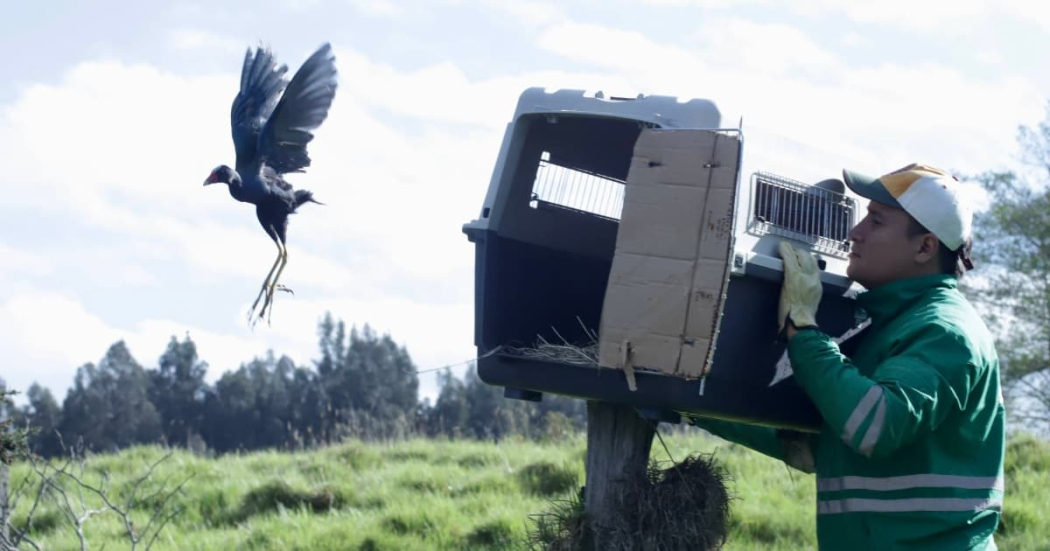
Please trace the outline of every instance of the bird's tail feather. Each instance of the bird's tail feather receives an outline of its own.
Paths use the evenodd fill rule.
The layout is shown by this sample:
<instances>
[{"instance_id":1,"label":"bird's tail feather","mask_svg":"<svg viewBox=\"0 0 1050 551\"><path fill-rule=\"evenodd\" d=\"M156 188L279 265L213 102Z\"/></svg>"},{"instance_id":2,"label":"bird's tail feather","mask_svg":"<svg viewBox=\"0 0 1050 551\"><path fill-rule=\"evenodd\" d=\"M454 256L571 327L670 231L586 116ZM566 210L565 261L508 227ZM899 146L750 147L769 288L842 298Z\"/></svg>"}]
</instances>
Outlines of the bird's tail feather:
<instances>
[{"instance_id":1,"label":"bird's tail feather","mask_svg":"<svg viewBox=\"0 0 1050 551\"><path fill-rule=\"evenodd\" d=\"M313 196L313 192L306 190L299 189L301 190L295 190L294 194L295 200L295 209L302 205L308 202L317 203L315 204L324 205L324 203L318 202Z\"/></svg>"}]
</instances>

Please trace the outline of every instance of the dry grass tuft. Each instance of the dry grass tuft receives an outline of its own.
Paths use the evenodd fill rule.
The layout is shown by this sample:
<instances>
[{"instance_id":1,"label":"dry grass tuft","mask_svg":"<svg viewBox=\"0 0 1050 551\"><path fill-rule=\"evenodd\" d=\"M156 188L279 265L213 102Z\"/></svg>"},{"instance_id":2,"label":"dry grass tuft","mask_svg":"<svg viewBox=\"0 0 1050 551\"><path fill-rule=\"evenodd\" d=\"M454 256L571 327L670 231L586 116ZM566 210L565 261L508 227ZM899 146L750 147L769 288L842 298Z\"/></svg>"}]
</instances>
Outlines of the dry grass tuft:
<instances>
[{"instance_id":1,"label":"dry grass tuft","mask_svg":"<svg viewBox=\"0 0 1050 551\"><path fill-rule=\"evenodd\" d=\"M725 544L729 530L729 496L726 486L728 475L710 456L693 455L664 469L652 461L646 472L634 480L626 481L615 503L617 521L611 526L601 528L604 548L614 551L625 550L718 550ZM532 516L532 526L528 543L532 549L560 550L593 548L593 527L586 519L581 492L567 500L553 502L552 511Z\"/></svg>"},{"instance_id":2,"label":"dry grass tuft","mask_svg":"<svg viewBox=\"0 0 1050 551\"><path fill-rule=\"evenodd\" d=\"M551 342L537 334L537 343L532 347L515 347L505 346L503 350L517 355L546 361L569 364L589 366L598 366L598 335L586 327L581 320L577 318L591 342L581 344L571 343L562 337L558 331L552 327L554 332L562 342L558 343Z\"/></svg>"}]
</instances>

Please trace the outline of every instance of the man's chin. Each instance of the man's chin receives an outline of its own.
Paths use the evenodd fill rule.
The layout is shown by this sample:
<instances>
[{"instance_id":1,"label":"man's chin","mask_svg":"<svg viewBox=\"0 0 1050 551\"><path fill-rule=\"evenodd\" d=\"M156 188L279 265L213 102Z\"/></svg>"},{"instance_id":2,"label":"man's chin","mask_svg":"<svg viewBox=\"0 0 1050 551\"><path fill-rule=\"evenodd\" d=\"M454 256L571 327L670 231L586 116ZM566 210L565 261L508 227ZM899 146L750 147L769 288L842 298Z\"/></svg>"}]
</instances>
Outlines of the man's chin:
<instances>
[{"instance_id":1,"label":"man's chin","mask_svg":"<svg viewBox=\"0 0 1050 551\"><path fill-rule=\"evenodd\" d=\"M854 282L861 283L862 287L863 285L862 280L865 280L863 270L860 266L855 265L852 259L845 271L847 278Z\"/></svg>"}]
</instances>

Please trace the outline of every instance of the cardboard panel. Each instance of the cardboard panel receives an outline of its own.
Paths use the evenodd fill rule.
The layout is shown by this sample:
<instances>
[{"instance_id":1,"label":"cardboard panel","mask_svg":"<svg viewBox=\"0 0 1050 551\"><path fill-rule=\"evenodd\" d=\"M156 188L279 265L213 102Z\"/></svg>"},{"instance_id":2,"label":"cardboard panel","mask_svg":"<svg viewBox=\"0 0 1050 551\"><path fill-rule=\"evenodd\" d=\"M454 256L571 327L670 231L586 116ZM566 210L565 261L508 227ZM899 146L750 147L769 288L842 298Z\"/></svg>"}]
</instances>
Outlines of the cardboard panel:
<instances>
[{"instance_id":1,"label":"cardboard panel","mask_svg":"<svg viewBox=\"0 0 1050 551\"><path fill-rule=\"evenodd\" d=\"M694 187L643 185L627 190L617 238L617 253L639 254L688 260L694 258L700 237L697 226L697 214L702 212L706 201L706 190Z\"/></svg>"},{"instance_id":2,"label":"cardboard panel","mask_svg":"<svg viewBox=\"0 0 1050 551\"><path fill-rule=\"evenodd\" d=\"M706 360L713 350L711 347L712 339L693 339L685 342L681 349L679 369L674 374L690 378L697 378L703 376L706 372Z\"/></svg>"},{"instance_id":3,"label":"cardboard panel","mask_svg":"<svg viewBox=\"0 0 1050 551\"><path fill-rule=\"evenodd\" d=\"M685 377L702 377L713 354L728 280L740 140L738 135L702 130L645 130L638 138L626 184L624 207L618 231L616 250L605 298L600 329L599 360L602 365L623 369L625 344L630 348L627 364Z\"/></svg>"}]
</instances>

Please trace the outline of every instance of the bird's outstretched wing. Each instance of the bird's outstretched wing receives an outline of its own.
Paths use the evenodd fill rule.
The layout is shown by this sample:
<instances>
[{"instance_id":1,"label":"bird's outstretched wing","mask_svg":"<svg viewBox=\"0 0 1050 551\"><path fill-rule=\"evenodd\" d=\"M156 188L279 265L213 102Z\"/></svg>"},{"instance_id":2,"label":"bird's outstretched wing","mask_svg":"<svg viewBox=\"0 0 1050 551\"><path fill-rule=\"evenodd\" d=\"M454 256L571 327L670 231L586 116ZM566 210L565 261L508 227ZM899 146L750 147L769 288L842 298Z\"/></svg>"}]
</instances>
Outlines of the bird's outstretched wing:
<instances>
[{"instance_id":1,"label":"bird's outstretched wing","mask_svg":"<svg viewBox=\"0 0 1050 551\"><path fill-rule=\"evenodd\" d=\"M231 125L238 167L253 164L257 159L257 150L260 132L274 110L287 83L283 77L287 70L287 65L278 65L268 48L258 47L254 54L250 48L246 52L241 74L240 89L232 104L231 111Z\"/></svg>"},{"instance_id":2,"label":"bird's outstretched wing","mask_svg":"<svg viewBox=\"0 0 1050 551\"><path fill-rule=\"evenodd\" d=\"M259 136L258 152L268 166L272 167L277 173L302 172L311 162L306 149L308 144L314 137L312 133L327 117L337 86L334 58L330 45L326 43L307 59L290 81Z\"/></svg>"}]
</instances>

